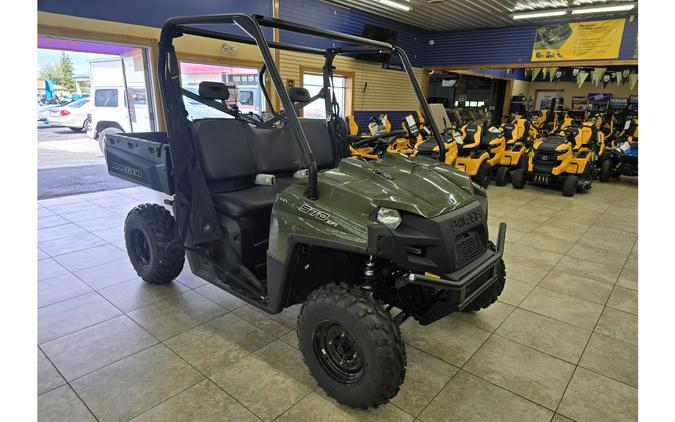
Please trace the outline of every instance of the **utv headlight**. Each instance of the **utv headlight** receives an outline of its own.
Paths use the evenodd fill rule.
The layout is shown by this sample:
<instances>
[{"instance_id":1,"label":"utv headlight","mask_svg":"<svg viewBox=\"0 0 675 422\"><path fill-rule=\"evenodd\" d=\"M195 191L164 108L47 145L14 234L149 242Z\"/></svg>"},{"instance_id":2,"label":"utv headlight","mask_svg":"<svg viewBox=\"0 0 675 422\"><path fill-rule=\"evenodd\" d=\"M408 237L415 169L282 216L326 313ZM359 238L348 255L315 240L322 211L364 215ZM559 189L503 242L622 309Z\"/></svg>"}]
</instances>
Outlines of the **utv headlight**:
<instances>
[{"instance_id":1,"label":"utv headlight","mask_svg":"<svg viewBox=\"0 0 675 422\"><path fill-rule=\"evenodd\" d=\"M400 214L397 210L388 208L380 208L377 213L377 221L383 224L393 230L397 228L401 223L401 218Z\"/></svg>"}]
</instances>

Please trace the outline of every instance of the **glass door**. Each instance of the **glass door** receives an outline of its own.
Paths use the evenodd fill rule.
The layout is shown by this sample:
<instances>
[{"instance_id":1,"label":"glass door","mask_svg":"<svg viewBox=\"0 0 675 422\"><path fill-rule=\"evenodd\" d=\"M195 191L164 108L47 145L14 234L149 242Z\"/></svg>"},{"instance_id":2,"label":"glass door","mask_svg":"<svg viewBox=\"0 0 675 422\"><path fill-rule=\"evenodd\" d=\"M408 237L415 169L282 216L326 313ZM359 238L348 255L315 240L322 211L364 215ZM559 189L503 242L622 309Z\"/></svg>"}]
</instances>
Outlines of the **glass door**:
<instances>
[{"instance_id":1,"label":"glass door","mask_svg":"<svg viewBox=\"0 0 675 422\"><path fill-rule=\"evenodd\" d=\"M122 70L126 96L126 102L131 132L145 132L157 130L153 110L152 98L147 88L150 84L148 61L146 50L139 48L132 48L121 56Z\"/></svg>"}]
</instances>

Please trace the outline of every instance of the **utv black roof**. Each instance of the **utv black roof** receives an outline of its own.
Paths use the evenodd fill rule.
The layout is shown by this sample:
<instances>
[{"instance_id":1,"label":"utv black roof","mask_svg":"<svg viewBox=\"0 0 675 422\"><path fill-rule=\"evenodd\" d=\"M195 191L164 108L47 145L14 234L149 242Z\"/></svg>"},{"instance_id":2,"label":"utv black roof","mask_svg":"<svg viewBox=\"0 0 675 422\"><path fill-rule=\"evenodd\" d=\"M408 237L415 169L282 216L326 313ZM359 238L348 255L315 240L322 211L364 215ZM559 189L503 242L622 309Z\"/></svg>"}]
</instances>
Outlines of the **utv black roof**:
<instances>
[{"instance_id":1,"label":"utv black roof","mask_svg":"<svg viewBox=\"0 0 675 422\"><path fill-rule=\"evenodd\" d=\"M178 62L172 40L186 34L258 46L264 62L260 77L266 69L279 96L283 110L294 110L294 105L286 90L269 48L280 49L324 56L326 60L324 67L324 81L332 72L332 62L335 55L365 53L388 53L398 56L411 82L428 123L440 149L439 160L444 161L445 150L440 132L422 92L406 53L395 45L365 38L257 15L243 14L216 14L198 16L176 17L169 19L162 28L159 45L158 75L167 125L168 139L172 152L177 207L188 212L177 212L178 225L183 235L188 231L187 224L191 225L191 234L193 238L186 242L193 245L218 238L217 217L212 207L194 207L195 202L209 201L209 194L198 164L194 159L194 147L188 142L180 142L181 139L190 139L191 133L185 119L185 110L182 101L182 95L194 96L181 88ZM303 165L308 169L308 185L306 194L309 199L317 199L317 165L296 113L287 113L286 118L292 129L303 156ZM324 49L267 40L261 27L269 27L344 42L344 46ZM239 35L204 28L212 24L234 24L243 30L248 36ZM269 106L271 106L263 85L261 85ZM329 106L326 100L327 112Z\"/></svg>"}]
</instances>

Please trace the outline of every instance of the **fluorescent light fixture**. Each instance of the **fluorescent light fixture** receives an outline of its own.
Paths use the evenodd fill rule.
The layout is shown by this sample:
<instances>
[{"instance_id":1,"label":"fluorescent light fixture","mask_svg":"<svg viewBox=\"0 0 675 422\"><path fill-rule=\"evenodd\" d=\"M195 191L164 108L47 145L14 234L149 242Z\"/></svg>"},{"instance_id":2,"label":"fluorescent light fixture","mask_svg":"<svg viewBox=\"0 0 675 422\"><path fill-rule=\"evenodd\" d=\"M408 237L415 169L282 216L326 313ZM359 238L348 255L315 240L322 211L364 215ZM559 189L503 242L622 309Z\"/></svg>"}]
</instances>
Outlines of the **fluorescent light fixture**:
<instances>
[{"instance_id":1,"label":"fluorescent light fixture","mask_svg":"<svg viewBox=\"0 0 675 422\"><path fill-rule=\"evenodd\" d=\"M548 17L561 16L566 15L567 11L565 10L550 10L544 11L533 12L514 14L513 17L514 20L525 19Z\"/></svg>"},{"instance_id":2,"label":"fluorescent light fixture","mask_svg":"<svg viewBox=\"0 0 675 422\"><path fill-rule=\"evenodd\" d=\"M575 9L571 11L571 15L586 14L598 13L615 12L628 11L634 9L635 4L628 4L626 5L622 5L606 6L589 8Z\"/></svg>"},{"instance_id":3,"label":"fluorescent light fixture","mask_svg":"<svg viewBox=\"0 0 675 422\"><path fill-rule=\"evenodd\" d=\"M406 11L410 11L412 8L410 6L403 4L390 0L377 0L382 4L399 10Z\"/></svg>"}]
</instances>

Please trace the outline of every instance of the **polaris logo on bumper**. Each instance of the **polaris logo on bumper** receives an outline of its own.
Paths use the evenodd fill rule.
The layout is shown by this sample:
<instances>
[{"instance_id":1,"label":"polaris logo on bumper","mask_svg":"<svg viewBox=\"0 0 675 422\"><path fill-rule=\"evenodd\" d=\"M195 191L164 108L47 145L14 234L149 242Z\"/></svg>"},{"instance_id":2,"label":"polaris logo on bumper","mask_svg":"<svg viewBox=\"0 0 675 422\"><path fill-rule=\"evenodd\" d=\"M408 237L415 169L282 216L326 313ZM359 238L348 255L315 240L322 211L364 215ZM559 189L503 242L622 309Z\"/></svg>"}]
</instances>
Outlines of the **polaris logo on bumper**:
<instances>
[{"instance_id":1,"label":"polaris logo on bumper","mask_svg":"<svg viewBox=\"0 0 675 422\"><path fill-rule=\"evenodd\" d=\"M461 216L450 222L449 227L452 231L456 231L473 224L478 221L481 221L482 217L480 210L474 210L468 214Z\"/></svg>"}]
</instances>

